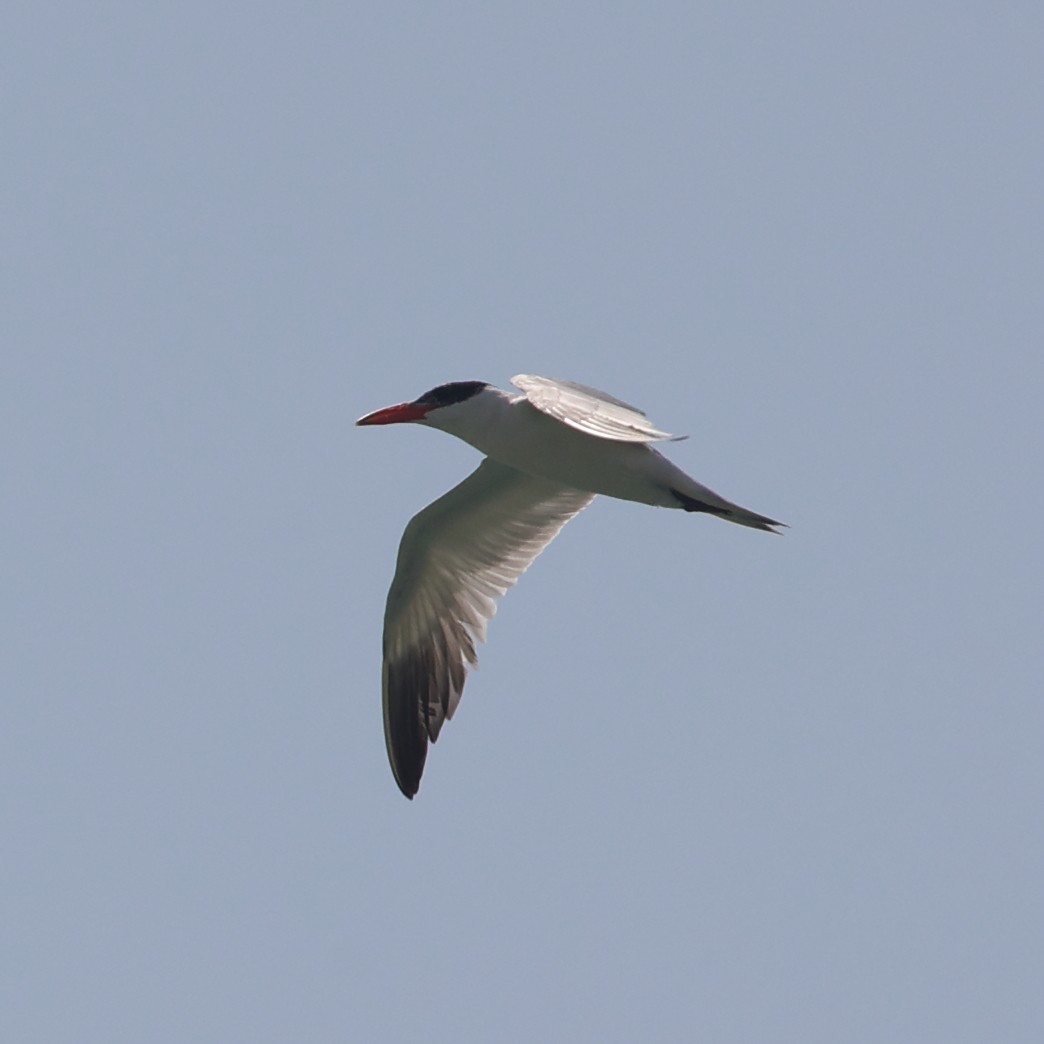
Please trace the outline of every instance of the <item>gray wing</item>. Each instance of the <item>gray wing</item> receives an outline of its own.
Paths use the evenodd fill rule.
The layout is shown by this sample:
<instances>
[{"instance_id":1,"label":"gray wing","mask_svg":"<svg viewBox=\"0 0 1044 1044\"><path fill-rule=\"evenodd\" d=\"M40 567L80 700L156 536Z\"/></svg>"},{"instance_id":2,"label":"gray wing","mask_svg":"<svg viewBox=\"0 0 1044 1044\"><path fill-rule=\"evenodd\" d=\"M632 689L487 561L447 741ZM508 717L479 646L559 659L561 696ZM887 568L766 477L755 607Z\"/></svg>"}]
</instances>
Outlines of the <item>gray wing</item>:
<instances>
[{"instance_id":1,"label":"gray wing","mask_svg":"<svg viewBox=\"0 0 1044 1044\"><path fill-rule=\"evenodd\" d=\"M644 443L684 438L656 429L641 410L603 392L575 382L533 375L520 374L512 377L512 384L522 390L528 400L534 407L557 420L589 435L615 441Z\"/></svg>"},{"instance_id":2,"label":"gray wing","mask_svg":"<svg viewBox=\"0 0 1044 1044\"><path fill-rule=\"evenodd\" d=\"M385 735L391 768L401 791L411 799L419 787L429 741L435 741L444 722L453 716L466 679L466 665L476 665L475 643L484 640L487 622L495 613L495 599L502 595L571 518L588 504L594 495L522 473L486 458L468 478L422 510L408 523L400 545L395 575L389 591L384 624L382 688Z\"/></svg>"}]
</instances>

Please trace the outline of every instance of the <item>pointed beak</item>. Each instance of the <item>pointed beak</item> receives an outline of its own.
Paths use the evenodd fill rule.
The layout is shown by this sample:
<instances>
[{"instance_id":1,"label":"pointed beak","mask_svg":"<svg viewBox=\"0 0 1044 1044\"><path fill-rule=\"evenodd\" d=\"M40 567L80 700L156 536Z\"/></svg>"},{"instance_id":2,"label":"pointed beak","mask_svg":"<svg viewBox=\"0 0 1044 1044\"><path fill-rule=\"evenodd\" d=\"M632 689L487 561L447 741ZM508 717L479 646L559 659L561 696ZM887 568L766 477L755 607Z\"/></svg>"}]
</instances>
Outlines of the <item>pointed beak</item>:
<instances>
[{"instance_id":1,"label":"pointed beak","mask_svg":"<svg viewBox=\"0 0 1044 1044\"><path fill-rule=\"evenodd\" d=\"M383 408L368 414L356 421L356 426L390 424L417 421L423 419L431 407L409 402L394 405Z\"/></svg>"}]
</instances>

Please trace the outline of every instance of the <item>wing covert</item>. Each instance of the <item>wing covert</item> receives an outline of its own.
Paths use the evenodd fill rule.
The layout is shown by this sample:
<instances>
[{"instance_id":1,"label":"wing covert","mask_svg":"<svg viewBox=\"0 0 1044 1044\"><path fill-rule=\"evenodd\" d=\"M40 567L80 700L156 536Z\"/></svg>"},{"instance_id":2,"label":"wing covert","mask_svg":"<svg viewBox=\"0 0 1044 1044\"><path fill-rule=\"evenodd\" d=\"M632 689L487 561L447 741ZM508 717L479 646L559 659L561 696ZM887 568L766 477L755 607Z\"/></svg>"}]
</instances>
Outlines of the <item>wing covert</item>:
<instances>
[{"instance_id":1,"label":"wing covert","mask_svg":"<svg viewBox=\"0 0 1044 1044\"><path fill-rule=\"evenodd\" d=\"M534 375L519 374L512 378L512 384L522 390L528 400L536 409L573 428L593 436L615 441L643 443L670 440L675 441L685 438L662 431L653 426L643 411L608 394L580 383Z\"/></svg>"}]
</instances>

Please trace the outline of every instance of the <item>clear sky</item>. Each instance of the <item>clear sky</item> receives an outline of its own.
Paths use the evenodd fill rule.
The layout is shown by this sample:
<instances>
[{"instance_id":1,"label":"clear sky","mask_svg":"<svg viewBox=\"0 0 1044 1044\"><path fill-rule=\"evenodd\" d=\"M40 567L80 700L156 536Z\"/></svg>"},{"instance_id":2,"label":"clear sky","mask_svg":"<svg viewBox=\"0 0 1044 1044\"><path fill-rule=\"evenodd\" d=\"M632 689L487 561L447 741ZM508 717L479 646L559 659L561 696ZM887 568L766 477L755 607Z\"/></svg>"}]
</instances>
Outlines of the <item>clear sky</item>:
<instances>
[{"instance_id":1,"label":"clear sky","mask_svg":"<svg viewBox=\"0 0 1044 1044\"><path fill-rule=\"evenodd\" d=\"M1034 1042L1044 1041L1044 711L1042 707L1044 457L1044 7L1039 3L190 3L15 4L3 16L3 266L0 787L0 1039L20 1042L387 1041ZM659 426L692 436L665 452L722 495L792 525L781 538L678 512L599 499L564 532L502 603L456 717L434 747L417 801L399 795L386 762L380 712L380 622L399 537L409 517L472 470L478 455L437 431L354 428L359 415L456 378L506 383L518 371L579 379L642 406Z\"/></svg>"}]
</instances>

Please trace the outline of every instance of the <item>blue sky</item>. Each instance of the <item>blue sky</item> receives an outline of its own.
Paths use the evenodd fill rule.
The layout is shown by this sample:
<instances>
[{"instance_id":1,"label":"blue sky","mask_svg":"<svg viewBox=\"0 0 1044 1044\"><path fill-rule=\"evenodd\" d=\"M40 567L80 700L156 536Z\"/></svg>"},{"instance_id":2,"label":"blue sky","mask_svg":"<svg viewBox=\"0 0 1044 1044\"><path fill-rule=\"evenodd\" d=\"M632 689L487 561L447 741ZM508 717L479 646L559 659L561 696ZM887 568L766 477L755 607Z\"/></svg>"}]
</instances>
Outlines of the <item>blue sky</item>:
<instances>
[{"instance_id":1,"label":"blue sky","mask_svg":"<svg viewBox=\"0 0 1044 1044\"><path fill-rule=\"evenodd\" d=\"M1043 16L1039 5L502 4L128 5L22 5L4 19L4 353L0 366L4 571L0 764L3 1039L26 1041L622 1041L1039 1041L1044 1033L1041 648L1044 265ZM406 521L472 469L475 451L431 430L353 428L359 414L457 378L505 383L517 371L569 377L622 396L689 440L666 448L676 463L730 499L791 524L782 540L701 517L601 499L569 526L502 603L456 716L432 750L419 798L403 800L386 764L380 717L380 615Z\"/></svg>"}]
</instances>

